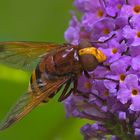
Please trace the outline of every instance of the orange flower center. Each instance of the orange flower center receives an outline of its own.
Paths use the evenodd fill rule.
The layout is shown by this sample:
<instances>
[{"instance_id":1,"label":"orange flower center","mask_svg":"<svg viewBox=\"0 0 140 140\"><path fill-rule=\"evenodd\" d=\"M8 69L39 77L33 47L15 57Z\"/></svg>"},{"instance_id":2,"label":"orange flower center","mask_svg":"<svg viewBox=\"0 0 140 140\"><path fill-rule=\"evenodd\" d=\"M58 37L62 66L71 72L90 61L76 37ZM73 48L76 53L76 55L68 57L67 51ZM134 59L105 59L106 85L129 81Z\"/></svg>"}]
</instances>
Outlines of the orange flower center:
<instances>
[{"instance_id":1,"label":"orange flower center","mask_svg":"<svg viewBox=\"0 0 140 140\"><path fill-rule=\"evenodd\" d=\"M116 54L118 50L117 48L113 48L112 51L113 54Z\"/></svg>"},{"instance_id":2,"label":"orange flower center","mask_svg":"<svg viewBox=\"0 0 140 140\"><path fill-rule=\"evenodd\" d=\"M111 31L107 28L106 27L103 31L104 34L109 34L110 32Z\"/></svg>"},{"instance_id":3,"label":"orange flower center","mask_svg":"<svg viewBox=\"0 0 140 140\"><path fill-rule=\"evenodd\" d=\"M120 81L124 81L126 76L123 74L121 74L120 77Z\"/></svg>"},{"instance_id":4,"label":"orange flower center","mask_svg":"<svg viewBox=\"0 0 140 140\"><path fill-rule=\"evenodd\" d=\"M87 81L87 82L84 83L84 88L87 89L91 89L91 83Z\"/></svg>"},{"instance_id":5,"label":"orange flower center","mask_svg":"<svg viewBox=\"0 0 140 140\"><path fill-rule=\"evenodd\" d=\"M109 93L110 92L106 91L102 94L107 97L108 95L109 97Z\"/></svg>"},{"instance_id":6,"label":"orange flower center","mask_svg":"<svg viewBox=\"0 0 140 140\"><path fill-rule=\"evenodd\" d=\"M134 12L138 14L140 13L140 5L136 5L133 9Z\"/></svg>"},{"instance_id":7,"label":"orange flower center","mask_svg":"<svg viewBox=\"0 0 140 140\"><path fill-rule=\"evenodd\" d=\"M133 89L131 92L133 96L134 94L134 96L138 95L138 90L137 89Z\"/></svg>"},{"instance_id":8,"label":"orange flower center","mask_svg":"<svg viewBox=\"0 0 140 140\"><path fill-rule=\"evenodd\" d=\"M100 9L100 11L99 9L97 13L98 17L102 17L104 14L103 10Z\"/></svg>"},{"instance_id":9,"label":"orange flower center","mask_svg":"<svg viewBox=\"0 0 140 140\"><path fill-rule=\"evenodd\" d=\"M140 31L138 32L137 33L137 37L140 38Z\"/></svg>"},{"instance_id":10,"label":"orange flower center","mask_svg":"<svg viewBox=\"0 0 140 140\"><path fill-rule=\"evenodd\" d=\"M119 10L123 7L122 6L121 4L118 4L117 7Z\"/></svg>"}]
</instances>

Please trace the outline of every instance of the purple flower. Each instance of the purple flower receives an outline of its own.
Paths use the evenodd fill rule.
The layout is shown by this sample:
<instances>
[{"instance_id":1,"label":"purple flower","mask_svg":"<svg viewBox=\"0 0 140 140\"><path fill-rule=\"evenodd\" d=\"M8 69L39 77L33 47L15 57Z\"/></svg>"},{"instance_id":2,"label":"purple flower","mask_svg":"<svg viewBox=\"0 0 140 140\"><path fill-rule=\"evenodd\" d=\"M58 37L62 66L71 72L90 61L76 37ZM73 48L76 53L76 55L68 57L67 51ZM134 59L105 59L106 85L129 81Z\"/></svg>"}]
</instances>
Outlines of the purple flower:
<instances>
[{"instance_id":1,"label":"purple flower","mask_svg":"<svg viewBox=\"0 0 140 140\"><path fill-rule=\"evenodd\" d=\"M112 36L114 28L115 30L115 25L112 19L110 18L105 18L101 20L96 22L95 23L91 28L92 30L91 35L91 39L97 40L101 38L99 37L101 37L105 36L106 38L106 39L110 37L111 36Z\"/></svg>"},{"instance_id":2,"label":"purple flower","mask_svg":"<svg viewBox=\"0 0 140 140\"><path fill-rule=\"evenodd\" d=\"M91 124L87 124L81 129L81 133L84 133L85 137L85 140L87 140L91 138L97 138L98 137L103 140L104 137L105 139L104 134L108 131L110 130L107 130L104 126L100 124L96 124L90 125Z\"/></svg>"},{"instance_id":3,"label":"purple flower","mask_svg":"<svg viewBox=\"0 0 140 140\"><path fill-rule=\"evenodd\" d=\"M107 0L105 4L106 4L106 11L109 16L115 17L121 9L123 5L124 3L125 5L125 0L117 0L111 1L113 0Z\"/></svg>"},{"instance_id":4,"label":"purple flower","mask_svg":"<svg viewBox=\"0 0 140 140\"><path fill-rule=\"evenodd\" d=\"M78 9L79 10L83 12L94 12L94 13L99 12L97 11L101 9L102 10L101 6L102 8L100 1L98 0L93 0L95 1L89 0L75 0L74 3L74 4Z\"/></svg>"},{"instance_id":5,"label":"purple flower","mask_svg":"<svg viewBox=\"0 0 140 140\"><path fill-rule=\"evenodd\" d=\"M118 94L117 98L124 104L126 104L130 99L132 103L131 102L130 109L136 111L140 111L140 104L138 100L140 100L140 86L138 84L138 79L137 75L131 74L130 75L126 75L128 76L126 77L118 92Z\"/></svg>"},{"instance_id":6,"label":"purple flower","mask_svg":"<svg viewBox=\"0 0 140 140\"><path fill-rule=\"evenodd\" d=\"M78 80L77 93L73 94L64 101L65 106L67 114L67 117L72 116L78 118L85 118L89 120L93 121L93 124L86 124L81 128L81 132L84 136L84 140L97 139L103 140L107 139L118 140L124 139L129 140L140 140L140 23L139 25L140 17L140 1L138 0L75 0L74 4L81 13L81 15L79 22L74 14L68 28L65 33L65 39L70 43L78 45L82 39L86 39L90 41L93 46L99 49L106 55L107 59L104 63L99 65L93 72L89 72L90 78L87 78L83 73ZM97 42L103 42L101 43L95 43Z\"/></svg>"},{"instance_id":7,"label":"purple flower","mask_svg":"<svg viewBox=\"0 0 140 140\"><path fill-rule=\"evenodd\" d=\"M139 21L140 20L140 16L136 16L134 19L133 17L131 21L133 25L132 27L128 25L126 25L123 29L123 36L127 39L132 40L132 44L130 45L135 46L140 45L140 25L135 21Z\"/></svg>"},{"instance_id":8,"label":"purple flower","mask_svg":"<svg viewBox=\"0 0 140 140\"><path fill-rule=\"evenodd\" d=\"M86 93L90 92L92 88L93 82L93 80L89 79L83 75L78 79L78 88L77 86L78 91L80 91Z\"/></svg>"},{"instance_id":9,"label":"purple flower","mask_svg":"<svg viewBox=\"0 0 140 140\"><path fill-rule=\"evenodd\" d=\"M81 22L84 29L88 31L91 31L93 27L96 22L101 20L101 18L102 20L104 16L103 12L102 15L98 15L97 13L87 12L89 13L85 13L82 18L82 21Z\"/></svg>"},{"instance_id":10,"label":"purple flower","mask_svg":"<svg viewBox=\"0 0 140 140\"><path fill-rule=\"evenodd\" d=\"M120 16L125 16L129 17L133 16L138 15L140 14L140 1L138 0L129 0L128 3L129 4L124 4L122 7L120 11Z\"/></svg>"},{"instance_id":11,"label":"purple flower","mask_svg":"<svg viewBox=\"0 0 140 140\"><path fill-rule=\"evenodd\" d=\"M124 44L117 43L119 42L115 39L113 39L109 42L105 44L107 45L102 46L104 45L100 46L104 48L100 48L98 49L102 50L107 57L107 61L110 63L111 63L117 60L121 57L121 53L125 52L126 50L126 45Z\"/></svg>"},{"instance_id":12,"label":"purple flower","mask_svg":"<svg viewBox=\"0 0 140 140\"><path fill-rule=\"evenodd\" d=\"M80 36L80 24L77 19L75 15L73 15L73 17L71 21L70 22L70 27L66 30L65 34L65 38L68 42L72 42L71 43L76 45L77 44L78 44Z\"/></svg>"}]
</instances>

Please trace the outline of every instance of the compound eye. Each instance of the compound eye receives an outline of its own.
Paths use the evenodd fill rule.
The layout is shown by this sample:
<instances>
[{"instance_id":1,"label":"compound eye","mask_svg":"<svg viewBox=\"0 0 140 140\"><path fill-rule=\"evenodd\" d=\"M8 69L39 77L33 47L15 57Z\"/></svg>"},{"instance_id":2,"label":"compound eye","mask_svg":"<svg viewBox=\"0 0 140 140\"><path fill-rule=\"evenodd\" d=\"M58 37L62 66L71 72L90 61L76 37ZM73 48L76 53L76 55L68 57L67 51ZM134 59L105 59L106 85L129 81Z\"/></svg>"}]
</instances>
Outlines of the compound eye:
<instances>
[{"instance_id":1,"label":"compound eye","mask_svg":"<svg viewBox=\"0 0 140 140\"><path fill-rule=\"evenodd\" d=\"M89 71L93 71L99 64L99 63L96 58L92 55L88 54L85 54L80 56L80 61L82 65L84 70Z\"/></svg>"}]
</instances>

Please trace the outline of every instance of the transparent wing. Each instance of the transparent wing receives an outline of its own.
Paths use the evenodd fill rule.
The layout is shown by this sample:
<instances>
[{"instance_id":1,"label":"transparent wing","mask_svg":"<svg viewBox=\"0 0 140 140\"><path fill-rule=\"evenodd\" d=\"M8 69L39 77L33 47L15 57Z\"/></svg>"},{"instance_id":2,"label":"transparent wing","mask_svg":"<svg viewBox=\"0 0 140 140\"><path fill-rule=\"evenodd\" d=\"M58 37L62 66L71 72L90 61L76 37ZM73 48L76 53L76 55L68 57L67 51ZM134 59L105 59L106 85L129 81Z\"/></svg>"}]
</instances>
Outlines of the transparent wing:
<instances>
[{"instance_id":1,"label":"transparent wing","mask_svg":"<svg viewBox=\"0 0 140 140\"><path fill-rule=\"evenodd\" d=\"M45 100L48 101L51 97L52 99L52 96L68 79L69 78L64 77L64 78L56 80L57 81L46 81L46 83L44 83L44 87L41 89L44 89L39 91L38 88L37 84L31 86L33 86L37 89L38 93L36 94L31 91L31 89L20 98L16 104L11 110L8 114L5 120L1 123L0 127L0 131L1 131L6 128L10 126L14 123L22 118L38 105L43 101Z\"/></svg>"},{"instance_id":2,"label":"transparent wing","mask_svg":"<svg viewBox=\"0 0 140 140\"><path fill-rule=\"evenodd\" d=\"M43 55L44 55L62 46L56 44L50 43L32 42L0 42L0 63L3 64L14 67L15 68L26 70L32 70L36 65L42 56Z\"/></svg>"}]
</instances>

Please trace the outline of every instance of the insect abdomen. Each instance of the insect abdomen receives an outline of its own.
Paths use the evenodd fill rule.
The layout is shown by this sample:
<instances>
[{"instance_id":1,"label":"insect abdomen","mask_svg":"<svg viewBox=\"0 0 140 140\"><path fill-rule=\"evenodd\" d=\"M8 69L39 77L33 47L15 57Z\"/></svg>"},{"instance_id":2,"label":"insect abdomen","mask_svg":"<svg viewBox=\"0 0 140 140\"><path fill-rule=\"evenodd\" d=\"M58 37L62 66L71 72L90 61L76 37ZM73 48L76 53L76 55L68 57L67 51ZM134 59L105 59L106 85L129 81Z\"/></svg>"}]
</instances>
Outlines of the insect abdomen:
<instances>
[{"instance_id":1,"label":"insect abdomen","mask_svg":"<svg viewBox=\"0 0 140 140\"><path fill-rule=\"evenodd\" d=\"M57 85L57 80L59 84L59 78L60 80L64 77L60 77L49 74L45 71L45 68L41 67L44 65L41 63L39 64L38 64L36 68L33 72L30 80L30 88L32 91L34 96L37 96L41 94L39 93L43 94L44 91L46 94L46 98L41 102L48 102L50 98L51 99L56 94L59 89L61 89L61 87L63 84L62 85L60 84L59 88L58 88L51 90L50 89L54 84L55 86L55 82Z\"/></svg>"}]
</instances>

